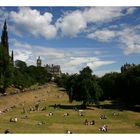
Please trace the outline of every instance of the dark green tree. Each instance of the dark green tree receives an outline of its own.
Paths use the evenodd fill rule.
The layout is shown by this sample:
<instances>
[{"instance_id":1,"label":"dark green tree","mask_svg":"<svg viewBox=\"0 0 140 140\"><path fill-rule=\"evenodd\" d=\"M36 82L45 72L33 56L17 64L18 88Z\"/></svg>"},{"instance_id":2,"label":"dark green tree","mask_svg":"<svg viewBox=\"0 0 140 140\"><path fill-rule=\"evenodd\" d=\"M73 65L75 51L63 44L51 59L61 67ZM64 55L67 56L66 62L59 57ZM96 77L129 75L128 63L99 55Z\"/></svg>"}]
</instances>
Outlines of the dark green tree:
<instances>
[{"instance_id":1,"label":"dark green tree","mask_svg":"<svg viewBox=\"0 0 140 140\"><path fill-rule=\"evenodd\" d=\"M103 94L101 98L103 100L107 99L105 100L113 99L111 100L119 98L119 88L118 90L119 86L119 81L120 83L119 79L118 81L119 77L120 74L116 72L110 72L112 73L108 73L104 75L104 76L99 79L99 84L101 87L103 91Z\"/></svg>"},{"instance_id":2,"label":"dark green tree","mask_svg":"<svg viewBox=\"0 0 140 140\"><path fill-rule=\"evenodd\" d=\"M9 56L5 50L5 49L1 44L0 46L0 89L1 93L5 93L5 91L8 86L7 79L8 81L10 67L8 66L10 66L9 61Z\"/></svg>"},{"instance_id":3,"label":"dark green tree","mask_svg":"<svg viewBox=\"0 0 140 140\"><path fill-rule=\"evenodd\" d=\"M27 66L26 62L20 60L16 60L15 63L15 67L18 68L22 71L24 71L27 67Z\"/></svg>"},{"instance_id":4,"label":"dark green tree","mask_svg":"<svg viewBox=\"0 0 140 140\"><path fill-rule=\"evenodd\" d=\"M92 75L92 70L88 67L84 68L81 72L80 70L80 74L78 76L77 74L70 76L68 80L67 81L67 88L66 86L68 93L70 102L72 102L74 100L78 101L82 101L82 107L84 108L91 103L98 103L99 99L100 95L101 97L102 91L95 78L96 77Z\"/></svg>"}]
</instances>

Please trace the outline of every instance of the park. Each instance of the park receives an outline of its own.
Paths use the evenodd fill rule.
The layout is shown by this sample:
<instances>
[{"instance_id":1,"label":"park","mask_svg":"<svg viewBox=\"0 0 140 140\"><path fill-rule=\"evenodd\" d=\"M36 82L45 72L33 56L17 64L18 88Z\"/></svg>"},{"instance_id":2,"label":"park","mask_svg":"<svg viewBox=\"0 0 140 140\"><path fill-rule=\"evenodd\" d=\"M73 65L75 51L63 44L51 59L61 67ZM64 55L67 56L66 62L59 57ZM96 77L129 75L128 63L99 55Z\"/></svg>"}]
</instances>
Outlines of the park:
<instances>
[{"instance_id":1,"label":"park","mask_svg":"<svg viewBox=\"0 0 140 140\"><path fill-rule=\"evenodd\" d=\"M61 38L49 42L48 35L55 37L56 34L60 35L60 28L59 30L55 28L56 24L52 25L45 22L46 20L40 20L40 17L50 18L47 21L51 22L52 14L46 13L42 14L37 9L27 8L20 8L15 11L10 12L11 20L7 23L6 18L3 24L0 46L0 129L0 133L4 134L75 134L116 134L120 133L127 134L131 133L134 134L140 133L140 93L140 60L138 55L134 56L128 54L135 53L139 53L137 45L139 37L137 30L137 26L132 30L124 28L121 34L121 29L117 32L104 30L85 35L85 41L82 36L79 36L80 41L73 38ZM13 38L16 36L12 30L8 36L8 25L10 25L12 21L23 15L27 18L19 18L16 23L13 22L9 29L12 27L21 27L18 29L24 29L25 31L22 42L16 41L20 38ZM94 8L87 8L83 9L79 9L83 20L88 14L93 12L99 9ZM107 51L104 50L104 46L109 45L104 43L109 41L111 38L115 38L111 50L109 46ZM69 11L65 16L64 12L56 21L61 25L64 17L69 18ZM134 9L125 8L126 19L129 18L128 14L135 11L135 7ZM34 41L32 37L39 31L40 41L41 45L37 46L34 44L38 44L37 35L35 36ZM89 48L85 47L81 48L81 44L87 46L87 42L91 38L96 40L92 41ZM28 24L34 16L37 18L35 26ZM51 25L47 27L54 30L54 34L48 34L48 30L44 30L48 24ZM113 10L101 8L101 16L107 11L112 13ZM124 14L124 9L115 9L113 12L117 10L118 13ZM117 45L116 47L124 45L127 49L119 47L119 51L116 52L116 48L113 46ZM88 20L84 25L83 29L85 34L85 28L88 24L92 20ZM74 15L74 19L77 15L77 11L74 11L70 14ZM68 34L77 37L78 32L83 30L79 28L77 34ZM47 47L46 43L50 44L56 47ZM27 32L31 31L31 36L27 36ZM78 22L73 23L78 25L73 27L80 27ZM92 47L98 43L99 47L98 48ZM106 57L112 57L112 59L105 60ZM65 46L71 44L69 49ZM22 24L21 19L26 19ZM114 60L116 55L119 60ZM102 45L103 51L99 49ZM30 40L30 44L25 40ZM127 44L130 40L133 42ZM46 46L42 46L43 42ZM119 43L116 43L117 38ZM126 46L131 44L133 46ZM121 58L119 52L121 51ZM132 32L136 29L135 33ZM74 46L71 48L72 43ZM118 23L116 20L116 26ZM67 27L71 28L71 25ZM74 20L69 20L73 22Z\"/></svg>"},{"instance_id":2,"label":"park","mask_svg":"<svg viewBox=\"0 0 140 140\"><path fill-rule=\"evenodd\" d=\"M140 133L140 128L136 124L139 120L139 112L136 112L128 110L120 110L118 106L118 108L100 108L94 105L88 106L87 109L82 110L83 115L79 115L79 111L74 109L79 106L82 102L77 102L69 103L69 100L67 94L64 89L59 87L54 83L50 82L47 86L34 90L16 94L12 95L2 96L0 98L0 105L1 111L0 118L1 116L0 122L1 126L0 127L0 133L4 133L8 129L11 133L18 134L31 133L60 134L65 134L67 130L68 130L75 134L82 134L111 133ZM99 128L104 125L108 125L108 131L106 132L99 131ZM85 125L85 118L89 121L94 120L96 124L92 125ZM104 105L111 105L111 101L104 101L99 104ZM17 122L10 122L10 118L14 118L15 117L17 118ZM107 119L101 119L100 116L102 115L106 115ZM31 107L36 107L34 106L38 105L37 109L31 111ZM48 116L51 111L53 115ZM55 105L60 105L56 108ZM67 112L69 115L65 115Z\"/></svg>"}]
</instances>

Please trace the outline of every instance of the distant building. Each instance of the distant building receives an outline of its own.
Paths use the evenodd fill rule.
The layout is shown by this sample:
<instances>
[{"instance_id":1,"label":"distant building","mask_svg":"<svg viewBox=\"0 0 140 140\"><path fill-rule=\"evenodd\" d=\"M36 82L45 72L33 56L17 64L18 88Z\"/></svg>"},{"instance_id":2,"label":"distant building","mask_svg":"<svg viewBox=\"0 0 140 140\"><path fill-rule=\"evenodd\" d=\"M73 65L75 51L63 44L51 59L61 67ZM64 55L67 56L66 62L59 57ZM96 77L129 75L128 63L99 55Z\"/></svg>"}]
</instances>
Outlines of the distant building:
<instances>
[{"instance_id":1,"label":"distant building","mask_svg":"<svg viewBox=\"0 0 140 140\"><path fill-rule=\"evenodd\" d=\"M46 68L47 72L51 74L52 75L52 79L56 78L57 77L61 77L61 70L60 65L55 65L53 64L49 65L47 64L43 66ZM39 67L42 65L42 60L40 58L40 56L39 56L36 62L38 68Z\"/></svg>"},{"instance_id":2,"label":"distant building","mask_svg":"<svg viewBox=\"0 0 140 140\"><path fill-rule=\"evenodd\" d=\"M61 77L61 70L60 65L52 65L54 64L50 65L48 65L47 63L46 68L48 72L49 73L53 76L52 77L56 78L57 77Z\"/></svg>"},{"instance_id":3,"label":"distant building","mask_svg":"<svg viewBox=\"0 0 140 140\"><path fill-rule=\"evenodd\" d=\"M41 67L42 61L40 58L40 55L37 60L37 67Z\"/></svg>"}]
</instances>

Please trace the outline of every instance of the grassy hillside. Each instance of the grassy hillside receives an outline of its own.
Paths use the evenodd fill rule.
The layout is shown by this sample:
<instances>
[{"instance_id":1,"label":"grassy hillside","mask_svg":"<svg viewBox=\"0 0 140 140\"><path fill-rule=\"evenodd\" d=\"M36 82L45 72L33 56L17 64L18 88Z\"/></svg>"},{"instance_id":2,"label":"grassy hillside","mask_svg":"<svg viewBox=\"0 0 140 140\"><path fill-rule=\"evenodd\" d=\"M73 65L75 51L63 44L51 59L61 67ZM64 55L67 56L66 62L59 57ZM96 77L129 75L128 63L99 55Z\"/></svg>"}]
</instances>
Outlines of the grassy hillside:
<instances>
[{"instance_id":1,"label":"grassy hillside","mask_svg":"<svg viewBox=\"0 0 140 140\"><path fill-rule=\"evenodd\" d=\"M9 110L2 114L0 114L0 133L3 133L7 129L11 130L14 133L64 133L68 130L70 130L74 133L105 133L98 131L99 127L105 124L108 126L108 133L140 133L140 128L134 125L135 123L140 121L140 113L126 110L121 111L114 109L103 109L92 106L85 110L84 111L84 116L79 116L78 112L73 109L76 105L80 105L80 102L73 102L72 104L68 102L68 98L66 92L59 88L54 84L49 84L48 87L40 89L33 91L21 93L13 95L0 97L0 111ZM94 120L96 125L84 125L85 119L90 120ZM11 117L18 117L18 123L11 122L9 121ZM101 114L105 114L108 119L102 120L99 118ZM29 112L30 108L34 108L38 103L38 110L34 111L30 111ZM56 104L61 104L60 108L56 109L55 110L53 106ZM53 112L55 114L52 116L48 116L49 112ZM114 112L120 113L118 116L114 116L113 113ZM63 116L64 113L69 113L69 116ZM101 104L110 104L110 102L104 102ZM43 107L45 109L42 111Z\"/></svg>"}]
</instances>

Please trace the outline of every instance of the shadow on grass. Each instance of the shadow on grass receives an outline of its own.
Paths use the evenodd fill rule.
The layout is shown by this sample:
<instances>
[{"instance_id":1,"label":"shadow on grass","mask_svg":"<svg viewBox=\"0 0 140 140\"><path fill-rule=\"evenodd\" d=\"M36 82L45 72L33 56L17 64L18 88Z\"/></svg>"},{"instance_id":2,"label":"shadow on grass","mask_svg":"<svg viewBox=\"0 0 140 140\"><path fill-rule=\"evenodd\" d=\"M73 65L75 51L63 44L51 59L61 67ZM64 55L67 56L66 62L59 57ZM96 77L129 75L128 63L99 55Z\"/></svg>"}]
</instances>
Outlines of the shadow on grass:
<instances>
[{"instance_id":1,"label":"shadow on grass","mask_svg":"<svg viewBox=\"0 0 140 140\"><path fill-rule=\"evenodd\" d=\"M66 90L62 88L60 89L58 90L60 91L66 91Z\"/></svg>"},{"instance_id":2,"label":"shadow on grass","mask_svg":"<svg viewBox=\"0 0 140 140\"><path fill-rule=\"evenodd\" d=\"M96 106L96 105L93 107L97 107L103 109L115 109L120 111L127 110L133 111L136 112L140 112L140 106L134 106L122 103L118 101L111 101L111 103L109 104L103 104Z\"/></svg>"},{"instance_id":3,"label":"shadow on grass","mask_svg":"<svg viewBox=\"0 0 140 140\"><path fill-rule=\"evenodd\" d=\"M85 108L84 108L80 105L70 105L58 104L54 105L56 104L52 105L49 105L49 107L53 107L54 109L57 108L69 110L72 109L77 110L75 109L79 110L80 109L85 110L83 109L90 110L94 110L94 109L90 107L96 107L102 109L113 109L121 111L128 110L136 112L140 112L140 106L132 106L125 104L120 103L122 102L116 101L111 101L111 103L107 104L109 103L104 104L106 103L98 105L92 105L88 106Z\"/></svg>"},{"instance_id":4,"label":"shadow on grass","mask_svg":"<svg viewBox=\"0 0 140 140\"><path fill-rule=\"evenodd\" d=\"M80 105L68 105L58 104L56 105L49 105L49 107L53 107L54 109L57 108L69 110L71 109L78 110L80 109L85 110L83 109L90 110L95 110L90 108L86 107L88 108L84 108Z\"/></svg>"}]
</instances>

